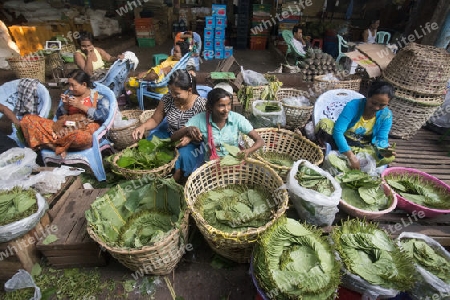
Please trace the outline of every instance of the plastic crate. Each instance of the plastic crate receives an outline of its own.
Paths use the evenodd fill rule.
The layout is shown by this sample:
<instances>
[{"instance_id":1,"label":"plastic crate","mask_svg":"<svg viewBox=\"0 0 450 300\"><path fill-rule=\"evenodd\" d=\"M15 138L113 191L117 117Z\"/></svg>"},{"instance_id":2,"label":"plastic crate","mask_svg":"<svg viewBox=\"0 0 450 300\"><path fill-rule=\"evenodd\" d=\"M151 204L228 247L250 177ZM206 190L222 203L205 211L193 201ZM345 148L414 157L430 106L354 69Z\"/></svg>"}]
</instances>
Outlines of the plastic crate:
<instances>
[{"instance_id":1,"label":"plastic crate","mask_svg":"<svg viewBox=\"0 0 450 300\"><path fill-rule=\"evenodd\" d=\"M151 47L155 47L155 39L153 38L137 38L138 42L138 46L140 47L147 48Z\"/></svg>"},{"instance_id":2,"label":"plastic crate","mask_svg":"<svg viewBox=\"0 0 450 300\"><path fill-rule=\"evenodd\" d=\"M225 46L224 49L224 58L229 58L227 57L233 56L233 47L231 46Z\"/></svg>"},{"instance_id":3,"label":"plastic crate","mask_svg":"<svg viewBox=\"0 0 450 300\"><path fill-rule=\"evenodd\" d=\"M216 16L215 19L215 28L218 29L223 29L227 27L227 20L226 16Z\"/></svg>"},{"instance_id":4,"label":"plastic crate","mask_svg":"<svg viewBox=\"0 0 450 300\"><path fill-rule=\"evenodd\" d=\"M226 5L218 4L212 4L212 15L215 16L226 16Z\"/></svg>"},{"instance_id":5,"label":"plastic crate","mask_svg":"<svg viewBox=\"0 0 450 300\"><path fill-rule=\"evenodd\" d=\"M206 16L205 19L205 28L212 29L216 28L215 27L215 16Z\"/></svg>"},{"instance_id":6,"label":"plastic crate","mask_svg":"<svg viewBox=\"0 0 450 300\"><path fill-rule=\"evenodd\" d=\"M152 28L152 19L150 18L136 18L134 22L135 26L135 30L138 31L145 31Z\"/></svg>"},{"instance_id":7,"label":"plastic crate","mask_svg":"<svg viewBox=\"0 0 450 300\"><path fill-rule=\"evenodd\" d=\"M265 50L266 48L267 41L267 37L254 36L250 38L250 49L253 50Z\"/></svg>"}]
</instances>

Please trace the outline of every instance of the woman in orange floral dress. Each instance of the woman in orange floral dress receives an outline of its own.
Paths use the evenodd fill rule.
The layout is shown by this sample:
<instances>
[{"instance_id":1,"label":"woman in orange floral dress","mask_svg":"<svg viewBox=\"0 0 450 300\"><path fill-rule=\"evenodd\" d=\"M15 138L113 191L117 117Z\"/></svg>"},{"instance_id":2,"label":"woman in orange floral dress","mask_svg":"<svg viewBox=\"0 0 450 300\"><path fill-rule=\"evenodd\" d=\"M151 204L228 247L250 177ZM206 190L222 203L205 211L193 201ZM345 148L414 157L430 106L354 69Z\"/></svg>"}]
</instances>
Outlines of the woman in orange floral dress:
<instances>
[{"instance_id":1,"label":"woman in orange floral dress","mask_svg":"<svg viewBox=\"0 0 450 300\"><path fill-rule=\"evenodd\" d=\"M88 74L81 70L76 70L68 80L69 86L69 94L62 94L61 97L63 104L59 106L56 114L58 121L46 119L36 115L28 115L24 116L20 123L25 138L29 147L37 150L41 148L45 148L52 149L58 155L65 158L67 150L82 150L92 147L92 135L108 117L109 113L109 100L104 98L96 91L92 88L90 78Z\"/></svg>"}]
</instances>

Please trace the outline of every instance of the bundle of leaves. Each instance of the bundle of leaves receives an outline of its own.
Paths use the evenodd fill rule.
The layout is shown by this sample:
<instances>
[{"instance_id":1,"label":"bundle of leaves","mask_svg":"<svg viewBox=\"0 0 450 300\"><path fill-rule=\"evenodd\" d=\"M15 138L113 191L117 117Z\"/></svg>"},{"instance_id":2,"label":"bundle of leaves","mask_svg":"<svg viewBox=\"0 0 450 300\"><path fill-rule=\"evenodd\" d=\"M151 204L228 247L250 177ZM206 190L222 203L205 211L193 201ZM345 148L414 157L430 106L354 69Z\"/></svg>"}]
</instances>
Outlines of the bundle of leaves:
<instances>
[{"instance_id":1,"label":"bundle of leaves","mask_svg":"<svg viewBox=\"0 0 450 300\"><path fill-rule=\"evenodd\" d=\"M255 106L256 109L262 112L268 113L271 112L276 112L281 110L281 109L280 105L276 104L273 103L269 101L265 101L265 102L260 103Z\"/></svg>"},{"instance_id":2,"label":"bundle of leaves","mask_svg":"<svg viewBox=\"0 0 450 300\"><path fill-rule=\"evenodd\" d=\"M331 235L338 253L346 269L351 273L359 276L372 285L379 286L383 288L401 291L407 291L414 285L416 272L415 269L408 256L400 250L386 232L378 228L375 223L365 222L359 219L352 219L344 222L341 226L334 229Z\"/></svg>"},{"instance_id":3,"label":"bundle of leaves","mask_svg":"<svg viewBox=\"0 0 450 300\"><path fill-rule=\"evenodd\" d=\"M184 212L184 198L183 187L176 183L173 179L148 178L148 182L136 188L135 182L131 181L124 182L109 190L106 194L99 198L92 204L90 209L85 213L88 224L102 241L111 246L115 247L138 248L151 245L167 236L171 230L179 227L183 218Z\"/></svg>"},{"instance_id":4,"label":"bundle of leaves","mask_svg":"<svg viewBox=\"0 0 450 300\"><path fill-rule=\"evenodd\" d=\"M274 151L261 151L263 150L259 151L259 155L266 161L272 164L286 167L290 167L294 164L294 160L290 155L282 153L278 153Z\"/></svg>"},{"instance_id":5,"label":"bundle of leaves","mask_svg":"<svg viewBox=\"0 0 450 300\"><path fill-rule=\"evenodd\" d=\"M400 239L401 246L407 254L415 263L440 279L447 284L450 285L450 259L442 253L442 249L436 249L427 244L424 240L411 238L412 239Z\"/></svg>"},{"instance_id":6,"label":"bundle of leaves","mask_svg":"<svg viewBox=\"0 0 450 300\"><path fill-rule=\"evenodd\" d=\"M384 177L385 180L392 189L403 197L417 204L431 208L438 209L450 209L450 194L447 190L428 181L417 175L407 174L398 175L390 174Z\"/></svg>"},{"instance_id":7,"label":"bundle of leaves","mask_svg":"<svg viewBox=\"0 0 450 300\"><path fill-rule=\"evenodd\" d=\"M195 208L203 217L208 224L217 229L226 232L244 231L251 227L257 228L266 224L270 219L272 214L269 206L265 200L273 197L270 193L259 187L253 187L242 184L233 184L226 187L214 189L199 195L195 204Z\"/></svg>"},{"instance_id":8,"label":"bundle of leaves","mask_svg":"<svg viewBox=\"0 0 450 300\"><path fill-rule=\"evenodd\" d=\"M350 170L340 174L335 177L340 184L342 189L342 200L354 207L367 211L380 211L388 208L392 203L393 199L392 195L386 196L379 177L373 177L359 170Z\"/></svg>"},{"instance_id":9,"label":"bundle of leaves","mask_svg":"<svg viewBox=\"0 0 450 300\"><path fill-rule=\"evenodd\" d=\"M255 98L256 96L254 92L255 86L244 86L239 90L237 95L239 100L242 104L245 111L248 111L251 105L252 100L276 100L276 94L279 89L283 84L278 78L274 75L265 74L264 76L267 80L269 84L258 88L262 88L260 93L256 99Z\"/></svg>"},{"instance_id":10,"label":"bundle of leaves","mask_svg":"<svg viewBox=\"0 0 450 300\"><path fill-rule=\"evenodd\" d=\"M0 220L0 226L4 226L13 222L18 221L35 213L38 208L36 194L32 189L28 190L23 189L18 187L14 187L14 188L8 191L4 191L0 192L0 215L2 216Z\"/></svg>"},{"instance_id":11,"label":"bundle of leaves","mask_svg":"<svg viewBox=\"0 0 450 300\"><path fill-rule=\"evenodd\" d=\"M333 249L323 236L321 231L310 226L301 224L293 219L282 217L275 222L269 229L265 231L255 246L253 257L253 266L254 274L259 284L271 299L308 299L324 300L329 299L335 299L337 288L340 282L340 263L336 260Z\"/></svg>"},{"instance_id":12,"label":"bundle of leaves","mask_svg":"<svg viewBox=\"0 0 450 300\"><path fill-rule=\"evenodd\" d=\"M305 188L314 190L326 196L330 196L335 190L330 180L316 171L312 169L307 167L303 161L299 166L298 170L295 176L297 180L299 185Z\"/></svg>"},{"instance_id":13,"label":"bundle of leaves","mask_svg":"<svg viewBox=\"0 0 450 300\"><path fill-rule=\"evenodd\" d=\"M147 170L157 168L170 162L175 156L175 143L170 140L170 138L166 139L160 139L154 135L152 140L142 139L138 142L138 147L130 147L125 149L119 154L120 156L116 163L120 167L135 170Z\"/></svg>"}]
</instances>

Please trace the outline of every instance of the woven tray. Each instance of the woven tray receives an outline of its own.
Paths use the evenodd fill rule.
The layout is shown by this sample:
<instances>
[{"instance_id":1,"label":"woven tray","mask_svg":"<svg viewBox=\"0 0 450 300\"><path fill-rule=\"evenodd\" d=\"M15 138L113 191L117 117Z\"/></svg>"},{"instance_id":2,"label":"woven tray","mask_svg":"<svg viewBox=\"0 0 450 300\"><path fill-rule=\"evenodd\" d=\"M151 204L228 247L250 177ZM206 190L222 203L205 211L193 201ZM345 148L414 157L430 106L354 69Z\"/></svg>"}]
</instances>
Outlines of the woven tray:
<instances>
[{"instance_id":1,"label":"woven tray","mask_svg":"<svg viewBox=\"0 0 450 300\"><path fill-rule=\"evenodd\" d=\"M321 93L334 89L344 89L353 90L359 92L362 78L358 75L350 75L343 78L342 80L336 81L325 80L324 77L327 75L321 75L316 77L315 75L313 84L316 91L321 91Z\"/></svg>"},{"instance_id":2,"label":"woven tray","mask_svg":"<svg viewBox=\"0 0 450 300\"><path fill-rule=\"evenodd\" d=\"M304 159L313 164L318 165L322 163L324 158L323 153L319 146L315 144L306 138L292 131L283 129L271 128L258 128L260 129L255 129L265 142L265 145L261 151L266 152L272 152L289 155L294 161ZM267 162L260 154L257 150L253 155L258 160L269 166L277 172L284 179L292 167L281 166ZM247 136L244 136L247 149L253 145L254 141Z\"/></svg>"},{"instance_id":3,"label":"woven tray","mask_svg":"<svg viewBox=\"0 0 450 300\"><path fill-rule=\"evenodd\" d=\"M154 169L146 170L133 170L120 167L117 164L117 160L121 157L121 153L115 155L111 164L111 168L114 173L124 176L127 179L135 179L142 178L148 176L154 176L165 177L170 174L175 165L175 163L179 156L179 153L177 149L175 149L175 156L172 161L164 165ZM129 147L137 147L137 144L135 144Z\"/></svg>"},{"instance_id":4,"label":"woven tray","mask_svg":"<svg viewBox=\"0 0 450 300\"><path fill-rule=\"evenodd\" d=\"M252 159L248 159L245 164L230 166L220 166L220 161L210 161L204 164L190 175L184 188L186 201L194 219L199 229L210 246L215 252L233 261L240 263L248 263L252 252L253 246L260 234L270 227L276 219L283 215L288 206L288 195L285 189L277 189L284 183L275 171L261 162ZM244 184L255 185L264 188L272 193L272 199L267 199L267 204L271 207L273 212L272 218L266 225L256 228L251 228L245 231L230 233L218 230L208 224L203 217L195 208L195 204L199 195L205 192L221 187L225 187L234 184Z\"/></svg>"},{"instance_id":5,"label":"woven tray","mask_svg":"<svg viewBox=\"0 0 450 300\"><path fill-rule=\"evenodd\" d=\"M131 270L136 271L140 271L145 274L162 275L167 275L173 271L183 255L185 251L185 246L188 236L188 227L189 213L187 209L186 209L180 228L176 228L171 231L170 234L151 246L145 246L138 250L133 250L117 247L111 247L104 243L95 233L90 226L87 226L87 231L91 238L99 244L102 248L107 250L110 254L122 264Z\"/></svg>"},{"instance_id":6,"label":"woven tray","mask_svg":"<svg viewBox=\"0 0 450 300\"><path fill-rule=\"evenodd\" d=\"M143 124L149 119L152 117L155 111L154 109L152 110L144 110L140 116L139 119L142 124Z\"/></svg>"},{"instance_id":7,"label":"woven tray","mask_svg":"<svg viewBox=\"0 0 450 300\"><path fill-rule=\"evenodd\" d=\"M409 139L416 134L419 129L421 128L440 106L440 104L433 102L430 103L413 101L403 98L395 97L389 101L389 107L393 114L393 122L390 135L394 137L398 137L404 139Z\"/></svg>"},{"instance_id":8,"label":"woven tray","mask_svg":"<svg viewBox=\"0 0 450 300\"><path fill-rule=\"evenodd\" d=\"M121 111L122 117L128 119L128 120L135 119L133 123L127 126L123 127L116 128L112 126L109 131L109 135L110 141L114 143L114 148L118 150L122 150L135 143L137 141L133 138L132 133L140 124L140 117L142 113L142 110L124 110L126 111Z\"/></svg>"},{"instance_id":9,"label":"woven tray","mask_svg":"<svg viewBox=\"0 0 450 300\"><path fill-rule=\"evenodd\" d=\"M31 78L38 79L41 83L45 83L45 56L28 56L26 57L12 57L7 60L11 68L15 73L18 78Z\"/></svg>"},{"instance_id":10,"label":"woven tray","mask_svg":"<svg viewBox=\"0 0 450 300\"><path fill-rule=\"evenodd\" d=\"M305 95L307 92L290 88L280 88L276 94L277 99L282 102L284 108L286 119L286 128L290 129L303 128L310 119L313 111L314 105L308 106L300 106L302 107L288 105L283 103L282 100L286 98L295 97L299 97Z\"/></svg>"},{"instance_id":11,"label":"woven tray","mask_svg":"<svg viewBox=\"0 0 450 300\"><path fill-rule=\"evenodd\" d=\"M410 43L399 51L386 68L383 73L384 78L391 83L406 90L413 91L424 94L444 94L447 81L450 77L450 54L443 49L437 48L433 46L416 44L417 43Z\"/></svg>"}]
</instances>

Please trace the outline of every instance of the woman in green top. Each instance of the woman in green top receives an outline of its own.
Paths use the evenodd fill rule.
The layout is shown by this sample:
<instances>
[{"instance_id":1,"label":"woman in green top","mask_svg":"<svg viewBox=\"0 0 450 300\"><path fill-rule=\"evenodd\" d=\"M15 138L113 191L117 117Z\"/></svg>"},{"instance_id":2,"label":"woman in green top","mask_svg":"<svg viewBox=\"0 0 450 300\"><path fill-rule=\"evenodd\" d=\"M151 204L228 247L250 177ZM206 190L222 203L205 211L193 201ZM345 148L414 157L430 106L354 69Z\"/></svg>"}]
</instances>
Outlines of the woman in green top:
<instances>
[{"instance_id":1,"label":"woman in green top","mask_svg":"<svg viewBox=\"0 0 450 300\"><path fill-rule=\"evenodd\" d=\"M255 142L250 148L244 149L240 152L246 157L263 146L264 141L245 117L235 112L231 111L231 102L232 97L229 92L221 88L215 88L209 92L207 97L206 112L199 113L190 119L183 128L174 133L170 138L174 141L180 140L180 147L192 142L199 142L204 141L207 146L207 158L213 159L218 157L211 156L214 152L220 157L229 154L223 145L226 144L234 146L239 146L239 134L242 133L247 135ZM208 127L209 125L212 136L208 134Z\"/></svg>"}]
</instances>

